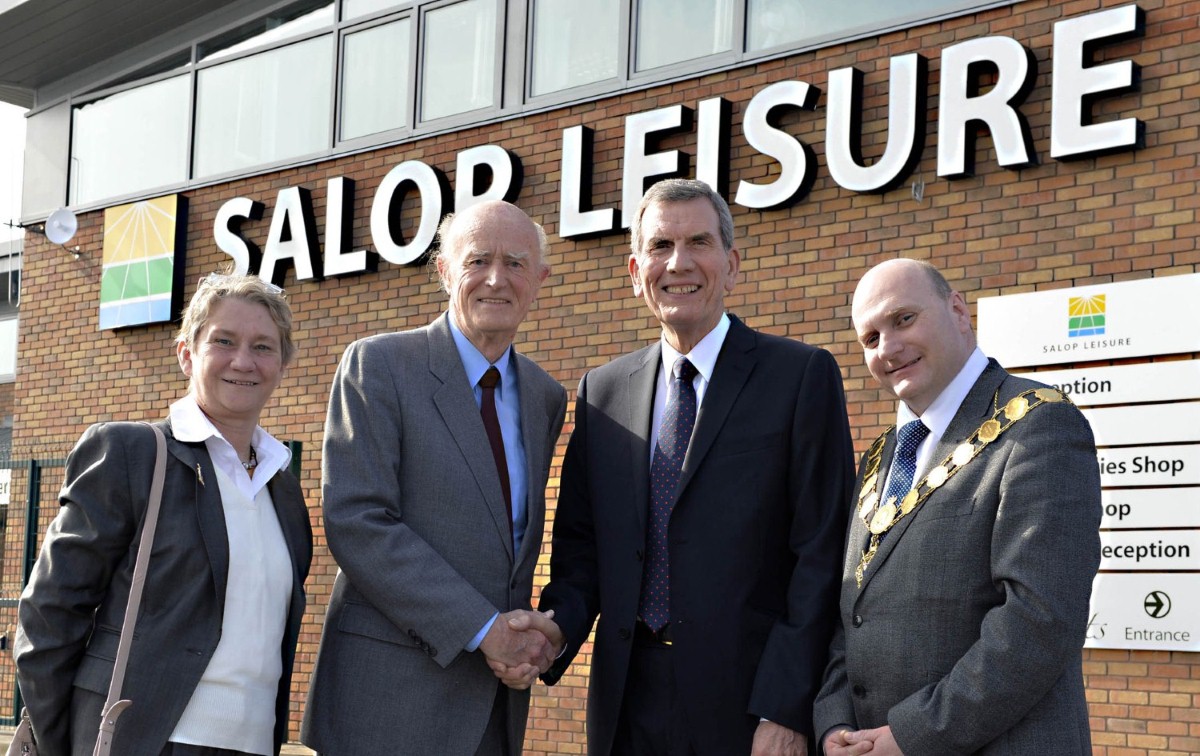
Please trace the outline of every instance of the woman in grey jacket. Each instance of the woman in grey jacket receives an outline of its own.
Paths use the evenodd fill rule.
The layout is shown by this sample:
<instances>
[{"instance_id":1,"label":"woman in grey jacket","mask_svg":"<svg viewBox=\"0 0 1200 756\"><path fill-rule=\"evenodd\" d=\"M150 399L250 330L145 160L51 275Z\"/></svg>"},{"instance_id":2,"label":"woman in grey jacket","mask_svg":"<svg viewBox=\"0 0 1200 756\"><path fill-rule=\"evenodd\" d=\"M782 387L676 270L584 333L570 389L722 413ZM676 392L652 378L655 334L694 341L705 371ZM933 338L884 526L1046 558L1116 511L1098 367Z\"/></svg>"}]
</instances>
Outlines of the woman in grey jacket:
<instances>
[{"instance_id":1,"label":"woman in grey jacket","mask_svg":"<svg viewBox=\"0 0 1200 756\"><path fill-rule=\"evenodd\" d=\"M230 756L234 754L277 754L287 732L288 695L295 647L305 603L303 585L311 560L311 527L301 488L288 470L289 450L258 425L260 414L293 357L291 313L282 291L256 277L213 274L202 280L186 311L177 341L178 362L190 381L189 394L171 405L168 419L159 424L169 444L164 495L122 694L134 704L117 722L112 752L124 756ZM68 459L59 512L47 532L33 575L21 598L15 654L19 684L42 756L87 756L92 753L116 653L154 465L154 434L138 423L100 423L86 430Z\"/></svg>"}]
</instances>

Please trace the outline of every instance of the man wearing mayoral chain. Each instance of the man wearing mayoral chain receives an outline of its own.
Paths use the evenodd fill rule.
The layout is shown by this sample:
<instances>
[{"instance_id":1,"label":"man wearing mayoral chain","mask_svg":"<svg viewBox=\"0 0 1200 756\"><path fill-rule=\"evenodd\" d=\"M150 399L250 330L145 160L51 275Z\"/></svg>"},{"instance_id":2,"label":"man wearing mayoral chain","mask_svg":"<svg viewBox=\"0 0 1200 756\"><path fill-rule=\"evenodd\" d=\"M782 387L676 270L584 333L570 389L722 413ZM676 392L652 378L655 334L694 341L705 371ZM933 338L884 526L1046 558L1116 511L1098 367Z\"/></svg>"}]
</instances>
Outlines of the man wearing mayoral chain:
<instances>
[{"instance_id":1,"label":"man wearing mayoral chain","mask_svg":"<svg viewBox=\"0 0 1200 756\"><path fill-rule=\"evenodd\" d=\"M899 399L896 423L874 442L862 457L851 511L838 623L822 688L815 702L814 723L826 756L1001 754L1091 754L1090 732L1081 665L1091 586L1099 561L1100 483L1093 436L1085 418L1061 393L1042 384L1012 376L977 349L967 303L931 264L898 258L873 267L861 280L853 297L852 320L870 372L886 391Z\"/></svg>"}]
</instances>

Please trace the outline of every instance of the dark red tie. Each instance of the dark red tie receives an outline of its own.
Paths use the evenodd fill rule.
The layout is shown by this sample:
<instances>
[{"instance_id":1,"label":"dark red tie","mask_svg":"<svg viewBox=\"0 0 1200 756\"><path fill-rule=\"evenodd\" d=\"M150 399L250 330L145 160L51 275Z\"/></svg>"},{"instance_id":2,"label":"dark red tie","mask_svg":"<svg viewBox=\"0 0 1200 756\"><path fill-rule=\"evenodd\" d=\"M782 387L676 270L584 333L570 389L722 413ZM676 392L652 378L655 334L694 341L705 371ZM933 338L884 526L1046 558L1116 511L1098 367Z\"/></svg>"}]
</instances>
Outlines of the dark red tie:
<instances>
[{"instance_id":1,"label":"dark red tie","mask_svg":"<svg viewBox=\"0 0 1200 756\"><path fill-rule=\"evenodd\" d=\"M506 506L510 528L512 521L512 507L510 483L502 434L495 403L495 390L500 381L500 373L494 365L486 371L479 381L482 391L481 414L499 477Z\"/></svg>"}]
</instances>

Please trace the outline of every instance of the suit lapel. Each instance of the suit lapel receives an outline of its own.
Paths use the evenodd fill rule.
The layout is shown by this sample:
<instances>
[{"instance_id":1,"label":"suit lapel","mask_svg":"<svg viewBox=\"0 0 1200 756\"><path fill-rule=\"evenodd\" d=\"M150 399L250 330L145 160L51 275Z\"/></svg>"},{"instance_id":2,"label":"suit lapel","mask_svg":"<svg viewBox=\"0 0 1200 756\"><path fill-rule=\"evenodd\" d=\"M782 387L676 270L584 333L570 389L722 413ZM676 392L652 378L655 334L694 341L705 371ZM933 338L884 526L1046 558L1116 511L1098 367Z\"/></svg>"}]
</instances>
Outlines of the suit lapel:
<instances>
[{"instance_id":1,"label":"suit lapel","mask_svg":"<svg viewBox=\"0 0 1200 756\"><path fill-rule=\"evenodd\" d=\"M643 359L628 377L629 416L626 425L630 430L630 466L633 488L631 497L639 523L639 532L645 533L649 504L650 448L651 426L657 377L661 358L661 344L657 342L645 350Z\"/></svg>"},{"instance_id":2,"label":"suit lapel","mask_svg":"<svg viewBox=\"0 0 1200 756\"><path fill-rule=\"evenodd\" d=\"M168 432L168 452L186 466L195 476L194 498L198 525L211 566L218 605L223 613L229 565L229 554L228 537L221 497L214 466L209 455L198 448L176 440L172 433ZM164 497L163 507L171 503Z\"/></svg>"},{"instance_id":3,"label":"suit lapel","mask_svg":"<svg viewBox=\"0 0 1200 756\"><path fill-rule=\"evenodd\" d=\"M547 441L545 430L549 425L544 403L534 385L534 376L514 349L511 358L517 371L519 389L522 393L520 404L520 415L522 442L525 454L526 506L526 528L520 551L514 562L514 570L528 558L536 543L540 545L540 538L530 536L542 533L544 528L544 489L538 486L541 480L541 461L550 458L549 450L545 449Z\"/></svg>"},{"instance_id":4,"label":"suit lapel","mask_svg":"<svg viewBox=\"0 0 1200 756\"><path fill-rule=\"evenodd\" d=\"M870 453L870 449L859 459L858 474L854 491L847 535L847 545L842 582L847 583L855 573L863 554L868 548L871 535L867 525L861 517L861 493L865 479L866 463ZM882 492L895 446L896 432L894 428L887 432L880 455L880 462L876 473L878 477L877 491ZM862 594L856 583L854 591L843 590L841 598L841 605L844 611L849 612ZM874 573L874 563L867 571L862 586L864 589L868 577Z\"/></svg>"},{"instance_id":5,"label":"suit lapel","mask_svg":"<svg viewBox=\"0 0 1200 756\"><path fill-rule=\"evenodd\" d=\"M995 411L994 400L997 390L1005 378L1005 372L995 360L989 360L989 364L970 391L946 431L935 450L933 459L938 463L947 457Z\"/></svg>"},{"instance_id":6,"label":"suit lapel","mask_svg":"<svg viewBox=\"0 0 1200 756\"><path fill-rule=\"evenodd\" d=\"M679 489L680 497L704 459L729 415L733 405L756 363L753 354L755 339L753 332L735 317L730 315L731 324L719 354L710 384L707 388L696 418L696 424L685 457L680 479Z\"/></svg>"},{"instance_id":7,"label":"suit lapel","mask_svg":"<svg viewBox=\"0 0 1200 756\"><path fill-rule=\"evenodd\" d=\"M291 482L280 470L268 482L268 488L280 527L292 562L294 588L297 582L302 583L302 577L300 573L301 555L296 552L305 539L304 524L297 520L296 513L287 506L288 502L297 501L303 502L303 495L299 487Z\"/></svg>"},{"instance_id":8,"label":"suit lapel","mask_svg":"<svg viewBox=\"0 0 1200 756\"><path fill-rule=\"evenodd\" d=\"M448 324L448 314L444 314L428 327L429 370L443 383L433 394L433 400L451 436L459 448L481 492L509 558L513 559L511 528L498 475L479 409L468 381Z\"/></svg>"},{"instance_id":9,"label":"suit lapel","mask_svg":"<svg viewBox=\"0 0 1200 756\"><path fill-rule=\"evenodd\" d=\"M993 397L1005 374L993 359L968 393L935 449L930 463L934 465L939 464L993 413ZM896 523L885 538L871 564L864 574L862 590L865 590L870 580L882 567L901 540L905 532L925 508L936 506L937 492L933 492L917 511ZM895 441L893 433L884 452L889 465L894 451Z\"/></svg>"}]
</instances>

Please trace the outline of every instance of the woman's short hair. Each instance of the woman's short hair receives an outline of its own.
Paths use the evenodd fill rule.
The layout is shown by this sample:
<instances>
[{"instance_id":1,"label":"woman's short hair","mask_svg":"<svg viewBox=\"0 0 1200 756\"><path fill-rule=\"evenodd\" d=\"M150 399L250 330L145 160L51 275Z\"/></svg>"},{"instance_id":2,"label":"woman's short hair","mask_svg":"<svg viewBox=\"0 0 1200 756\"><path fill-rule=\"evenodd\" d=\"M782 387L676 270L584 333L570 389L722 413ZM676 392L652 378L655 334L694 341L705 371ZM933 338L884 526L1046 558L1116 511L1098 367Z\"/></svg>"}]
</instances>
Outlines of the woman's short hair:
<instances>
[{"instance_id":1,"label":"woman's short hair","mask_svg":"<svg viewBox=\"0 0 1200 756\"><path fill-rule=\"evenodd\" d=\"M214 304L225 299L235 299L264 306L279 330L282 364L288 365L296 352L292 336L292 313L283 290L255 275L213 273L202 278L184 313L176 342L185 344L192 351L199 333L210 317Z\"/></svg>"}]
</instances>

